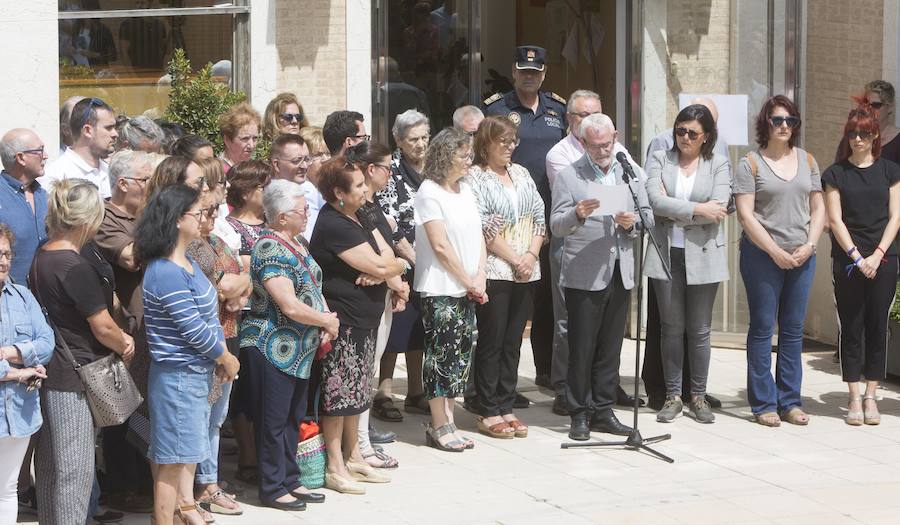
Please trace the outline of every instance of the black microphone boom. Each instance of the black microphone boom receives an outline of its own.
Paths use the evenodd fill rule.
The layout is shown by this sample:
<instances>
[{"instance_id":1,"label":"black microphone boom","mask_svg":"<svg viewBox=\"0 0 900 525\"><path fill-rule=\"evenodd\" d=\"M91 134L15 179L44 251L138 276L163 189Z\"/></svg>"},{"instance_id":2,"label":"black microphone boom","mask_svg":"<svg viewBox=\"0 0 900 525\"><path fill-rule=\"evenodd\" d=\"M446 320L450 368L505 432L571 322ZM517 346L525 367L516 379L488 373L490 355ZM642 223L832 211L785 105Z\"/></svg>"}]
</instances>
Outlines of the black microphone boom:
<instances>
[{"instance_id":1,"label":"black microphone boom","mask_svg":"<svg viewBox=\"0 0 900 525\"><path fill-rule=\"evenodd\" d=\"M622 178L625 183L628 184L630 180L638 180L633 170L631 164L627 160L626 156L624 152L620 152L616 154L616 158L621 165L623 169L623 173Z\"/></svg>"}]
</instances>

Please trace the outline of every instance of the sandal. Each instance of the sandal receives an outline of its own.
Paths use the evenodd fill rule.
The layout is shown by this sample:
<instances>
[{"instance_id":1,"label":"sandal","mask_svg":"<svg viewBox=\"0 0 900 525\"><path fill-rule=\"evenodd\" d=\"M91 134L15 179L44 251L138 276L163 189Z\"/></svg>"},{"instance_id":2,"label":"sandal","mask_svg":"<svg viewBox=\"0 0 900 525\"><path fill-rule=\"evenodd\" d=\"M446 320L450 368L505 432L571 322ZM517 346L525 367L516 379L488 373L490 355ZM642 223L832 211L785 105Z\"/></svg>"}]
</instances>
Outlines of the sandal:
<instances>
[{"instance_id":1,"label":"sandal","mask_svg":"<svg viewBox=\"0 0 900 525\"><path fill-rule=\"evenodd\" d=\"M426 444L431 447L446 452L457 452L462 453L465 449L465 443L455 439L444 445L439 440L442 436L454 434L452 428L448 423L436 429L433 428L430 423L425 423L426 439Z\"/></svg>"},{"instance_id":2,"label":"sandal","mask_svg":"<svg viewBox=\"0 0 900 525\"><path fill-rule=\"evenodd\" d=\"M518 438L526 438L528 435L528 426L518 419L517 418L506 422L514 431L514 436Z\"/></svg>"},{"instance_id":3,"label":"sandal","mask_svg":"<svg viewBox=\"0 0 900 525\"><path fill-rule=\"evenodd\" d=\"M483 434L500 439L512 439L515 435L515 429L506 422L497 423L489 427L484 422L484 418L480 416L477 420L478 431Z\"/></svg>"},{"instance_id":4,"label":"sandal","mask_svg":"<svg viewBox=\"0 0 900 525\"><path fill-rule=\"evenodd\" d=\"M425 397L424 393L411 396L408 396L404 402L404 410L408 413L427 415L431 415L430 407Z\"/></svg>"},{"instance_id":5,"label":"sandal","mask_svg":"<svg viewBox=\"0 0 900 525\"><path fill-rule=\"evenodd\" d=\"M881 421L881 416L878 410L875 396L863 396L863 405L864 423L867 425L879 425ZM866 410L865 405L865 400L871 400L873 405L875 406L874 411Z\"/></svg>"},{"instance_id":6,"label":"sandal","mask_svg":"<svg viewBox=\"0 0 900 525\"><path fill-rule=\"evenodd\" d=\"M397 468L399 465L398 460L381 451L371 449L370 452L362 454L363 458L367 464L374 468L391 469Z\"/></svg>"},{"instance_id":7,"label":"sandal","mask_svg":"<svg viewBox=\"0 0 900 525\"><path fill-rule=\"evenodd\" d=\"M241 515L243 511L239 504L228 494L224 490L220 489L210 495L199 499L198 504L206 510L212 513L226 515Z\"/></svg>"},{"instance_id":8,"label":"sandal","mask_svg":"<svg viewBox=\"0 0 900 525\"><path fill-rule=\"evenodd\" d=\"M848 402L848 412L845 420L848 425L855 426L861 426L864 422L864 412L860 411L850 411L850 404L854 401L861 401L862 398L859 396L851 397Z\"/></svg>"},{"instance_id":9,"label":"sandal","mask_svg":"<svg viewBox=\"0 0 900 525\"><path fill-rule=\"evenodd\" d=\"M809 416L799 407L793 407L782 414L781 419L789 423L796 425L804 426L809 423Z\"/></svg>"},{"instance_id":10,"label":"sandal","mask_svg":"<svg viewBox=\"0 0 900 525\"><path fill-rule=\"evenodd\" d=\"M462 440L465 444L465 449L473 449L475 446L475 441L462 435ZM459 432L459 428L453 423L449 423L454 433L455 434Z\"/></svg>"},{"instance_id":11,"label":"sandal","mask_svg":"<svg viewBox=\"0 0 900 525\"><path fill-rule=\"evenodd\" d=\"M387 422L403 422L403 414L393 404L393 400L389 397L382 397L373 399L371 410L372 417Z\"/></svg>"},{"instance_id":12,"label":"sandal","mask_svg":"<svg viewBox=\"0 0 900 525\"><path fill-rule=\"evenodd\" d=\"M756 414L754 417L756 422L763 426L772 427L780 427L781 420L777 413L773 412L766 412L764 413Z\"/></svg>"}]
</instances>

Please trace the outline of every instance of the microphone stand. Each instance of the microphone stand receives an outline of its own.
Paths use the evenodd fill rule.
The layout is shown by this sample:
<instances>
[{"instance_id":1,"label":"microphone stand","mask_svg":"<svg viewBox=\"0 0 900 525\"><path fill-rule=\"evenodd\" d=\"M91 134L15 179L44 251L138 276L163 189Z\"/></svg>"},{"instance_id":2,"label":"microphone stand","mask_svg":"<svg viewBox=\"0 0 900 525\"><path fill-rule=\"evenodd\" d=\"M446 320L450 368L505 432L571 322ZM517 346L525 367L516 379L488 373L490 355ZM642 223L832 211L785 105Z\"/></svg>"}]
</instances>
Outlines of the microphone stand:
<instances>
[{"instance_id":1,"label":"microphone stand","mask_svg":"<svg viewBox=\"0 0 900 525\"><path fill-rule=\"evenodd\" d=\"M640 451L645 451L660 459L670 463L674 463L674 459L652 448L647 445L671 439L671 433L647 438L642 437L638 427L638 418L640 402L639 393L642 311L643 303L643 270L644 232L648 234L652 245L657 252L667 277L671 280L671 272L667 263L654 236L651 228L644 228L644 225L649 224L640 205L637 194L631 184L632 180L638 180L625 158L619 160L623 167L623 173L622 178L628 187L632 197L635 209L641 220L641 224L638 239L639 248L635 257L637 285L637 326L634 382L633 426L631 432L625 441L572 443L568 442L560 444L562 449L577 448L613 447L622 446L629 450Z\"/></svg>"}]
</instances>

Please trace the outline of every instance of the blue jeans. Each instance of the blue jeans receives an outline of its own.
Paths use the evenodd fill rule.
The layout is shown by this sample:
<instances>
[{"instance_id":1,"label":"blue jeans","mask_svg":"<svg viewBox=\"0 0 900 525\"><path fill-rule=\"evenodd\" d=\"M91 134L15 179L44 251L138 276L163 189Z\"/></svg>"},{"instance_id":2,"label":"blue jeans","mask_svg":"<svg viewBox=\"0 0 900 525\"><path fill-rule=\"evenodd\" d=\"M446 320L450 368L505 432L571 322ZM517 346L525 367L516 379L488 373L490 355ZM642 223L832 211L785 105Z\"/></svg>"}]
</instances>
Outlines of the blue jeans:
<instances>
[{"instance_id":1,"label":"blue jeans","mask_svg":"<svg viewBox=\"0 0 900 525\"><path fill-rule=\"evenodd\" d=\"M740 245L740 269L745 287L750 314L750 323L746 342L747 360L747 380L748 398L753 414L776 412L782 414L790 409L801 405L802 360L801 356L803 331L809 296L815 269L815 255L811 256L802 266L788 270L780 269L767 253L757 247L743 236ZM772 336L776 319L779 327L776 372L774 380L771 373Z\"/></svg>"},{"instance_id":2,"label":"blue jeans","mask_svg":"<svg viewBox=\"0 0 900 525\"><path fill-rule=\"evenodd\" d=\"M233 382L226 382L221 385L221 396L210 406L209 431L209 436L210 454L208 458L197 465L195 476L195 483L204 485L218 483L219 479L218 470L220 431L228 412L229 403Z\"/></svg>"}]
</instances>

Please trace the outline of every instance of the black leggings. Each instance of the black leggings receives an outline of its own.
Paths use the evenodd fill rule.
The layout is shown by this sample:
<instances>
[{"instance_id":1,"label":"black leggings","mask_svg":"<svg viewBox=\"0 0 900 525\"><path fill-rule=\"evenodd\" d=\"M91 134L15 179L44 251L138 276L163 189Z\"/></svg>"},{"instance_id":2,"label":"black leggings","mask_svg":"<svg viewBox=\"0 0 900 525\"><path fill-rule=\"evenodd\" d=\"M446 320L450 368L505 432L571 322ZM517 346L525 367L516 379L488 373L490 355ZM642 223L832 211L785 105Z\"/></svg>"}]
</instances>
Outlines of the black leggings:
<instances>
[{"instance_id":1,"label":"black leggings","mask_svg":"<svg viewBox=\"0 0 900 525\"><path fill-rule=\"evenodd\" d=\"M879 268L874 279L868 279L855 267L848 277L844 259L833 260L833 276L835 297L839 319L840 338L839 350L842 378L844 382L859 382L862 375L868 380L883 380L886 374L888 314L895 294L898 275L898 256L888 256Z\"/></svg>"}]
</instances>

